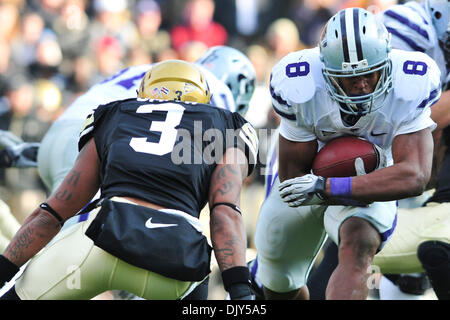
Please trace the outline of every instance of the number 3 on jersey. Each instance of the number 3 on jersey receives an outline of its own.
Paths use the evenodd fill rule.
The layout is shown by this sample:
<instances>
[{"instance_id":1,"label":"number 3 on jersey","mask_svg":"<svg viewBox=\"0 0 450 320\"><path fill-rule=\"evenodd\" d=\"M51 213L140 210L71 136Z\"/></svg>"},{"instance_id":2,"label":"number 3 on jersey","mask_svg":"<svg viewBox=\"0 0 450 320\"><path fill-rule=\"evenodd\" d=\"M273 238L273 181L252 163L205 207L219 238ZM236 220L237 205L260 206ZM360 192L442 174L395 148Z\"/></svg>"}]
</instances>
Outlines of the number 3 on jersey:
<instances>
[{"instance_id":1,"label":"number 3 on jersey","mask_svg":"<svg viewBox=\"0 0 450 320\"><path fill-rule=\"evenodd\" d=\"M136 111L138 113L151 113L154 111L167 111L167 116L165 121L152 121L149 130L154 131L161 132L161 134L159 142L148 142L146 137L141 138L135 137L132 138L129 144L136 152L139 152L157 155L161 156L171 152L173 150L177 137L177 132L176 128L180 123L185 109L183 106L173 103L165 103L156 105L148 104L140 106Z\"/></svg>"}]
</instances>

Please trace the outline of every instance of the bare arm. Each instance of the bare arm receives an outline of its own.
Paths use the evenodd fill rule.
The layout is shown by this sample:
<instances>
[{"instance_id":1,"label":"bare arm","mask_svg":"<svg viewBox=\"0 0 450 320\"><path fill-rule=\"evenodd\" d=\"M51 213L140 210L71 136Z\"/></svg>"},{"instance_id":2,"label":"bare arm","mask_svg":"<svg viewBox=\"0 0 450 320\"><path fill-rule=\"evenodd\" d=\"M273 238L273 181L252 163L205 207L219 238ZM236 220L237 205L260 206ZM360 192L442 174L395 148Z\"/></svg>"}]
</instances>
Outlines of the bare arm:
<instances>
[{"instance_id":1,"label":"bare arm","mask_svg":"<svg viewBox=\"0 0 450 320\"><path fill-rule=\"evenodd\" d=\"M73 167L57 190L47 199L47 203L65 220L74 215L89 202L98 190L99 186L99 165L96 147L93 138L82 149ZM17 266L21 266L42 249L59 231L61 226L58 223L57 219L49 213L41 208L37 208L33 212L25 221L11 241L4 253L5 257Z\"/></svg>"},{"instance_id":2,"label":"bare arm","mask_svg":"<svg viewBox=\"0 0 450 320\"><path fill-rule=\"evenodd\" d=\"M245 229L241 215L233 209L224 205L219 205L214 208L210 215L210 221L211 237L215 255L221 271L222 271L238 266L246 266L246 261L245 254L247 246ZM222 202L232 203L239 206L240 202L240 195L243 181L247 175L247 160L243 152L238 149L228 149L225 154L223 160L223 164L219 164L212 175L209 196L209 201L210 209L215 203Z\"/></svg>"},{"instance_id":3,"label":"bare arm","mask_svg":"<svg viewBox=\"0 0 450 320\"><path fill-rule=\"evenodd\" d=\"M317 152L318 146L317 140L314 140L306 142L295 142L286 139L280 135L279 138L279 176L281 182L285 180L304 175L310 173L314 158Z\"/></svg>"}]
</instances>

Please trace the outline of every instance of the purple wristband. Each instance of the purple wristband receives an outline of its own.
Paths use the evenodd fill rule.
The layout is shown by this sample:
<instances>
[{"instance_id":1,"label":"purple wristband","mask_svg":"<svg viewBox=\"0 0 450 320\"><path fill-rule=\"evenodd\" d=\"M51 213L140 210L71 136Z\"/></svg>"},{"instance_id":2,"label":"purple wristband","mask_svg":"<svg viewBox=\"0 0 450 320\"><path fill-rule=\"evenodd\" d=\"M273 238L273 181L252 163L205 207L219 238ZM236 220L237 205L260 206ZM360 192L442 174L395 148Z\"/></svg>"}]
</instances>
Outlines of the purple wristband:
<instances>
[{"instance_id":1,"label":"purple wristband","mask_svg":"<svg viewBox=\"0 0 450 320\"><path fill-rule=\"evenodd\" d=\"M337 196L345 197L349 197L351 196L352 186L352 177L345 177L341 178L330 178L331 194L332 197Z\"/></svg>"}]
</instances>

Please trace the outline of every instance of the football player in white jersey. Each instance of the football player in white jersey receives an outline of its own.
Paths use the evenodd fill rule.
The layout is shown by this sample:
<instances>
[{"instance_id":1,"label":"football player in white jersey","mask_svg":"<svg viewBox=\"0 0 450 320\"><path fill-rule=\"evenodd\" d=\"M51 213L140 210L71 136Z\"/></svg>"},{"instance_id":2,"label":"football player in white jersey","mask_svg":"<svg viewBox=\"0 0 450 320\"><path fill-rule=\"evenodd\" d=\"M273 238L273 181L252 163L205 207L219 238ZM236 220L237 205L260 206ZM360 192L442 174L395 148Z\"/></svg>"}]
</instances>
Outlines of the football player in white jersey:
<instances>
[{"instance_id":1,"label":"football player in white jersey","mask_svg":"<svg viewBox=\"0 0 450 320\"><path fill-rule=\"evenodd\" d=\"M432 182L430 186L436 185L434 194L429 190L417 197L399 200L398 225L392 238L382 251L373 258L373 269L388 274L379 281L379 299L427 299L423 294L429 287L429 282L422 272L426 272L438 299L450 299L450 217L449 213L450 199L450 180L448 175L450 162L450 92L447 83L449 76L447 69L450 57L449 25L450 7L449 1L437 0L426 0L422 4L412 1L399 5L394 5L378 15L392 36L391 44L393 48L424 52L435 60L441 72L441 80L444 90L440 98L431 109L431 117L438 124L433 133L435 144ZM313 292L317 299L323 298L325 284L337 264L337 249L333 243L327 248L321 264L308 280L312 282Z\"/></svg>"},{"instance_id":2,"label":"football player in white jersey","mask_svg":"<svg viewBox=\"0 0 450 320\"><path fill-rule=\"evenodd\" d=\"M308 298L306 280L316 256L328 236L339 245L339 263L330 280L327 290L327 299L364 299L368 295L367 281L373 257L388 241L395 227L397 214L396 200L421 194L431 174L432 130L436 125L430 117L430 108L440 97L440 72L435 62L423 53L391 50L389 33L370 12L359 8L349 8L339 12L330 19L322 34L319 47L292 53L283 58L272 70L271 89L274 110L281 116L279 143L279 168L268 179L271 190L261 209L256 227L255 242L258 253L257 261L250 270L257 271L257 280L263 284L266 298ZM366 175L359 161L354 164L361 176L326 179L310 174L312 161L318 149L329 140L344 135L357 135L377 145L381 156L379 169Z\"/></svg>"}]
</instances>

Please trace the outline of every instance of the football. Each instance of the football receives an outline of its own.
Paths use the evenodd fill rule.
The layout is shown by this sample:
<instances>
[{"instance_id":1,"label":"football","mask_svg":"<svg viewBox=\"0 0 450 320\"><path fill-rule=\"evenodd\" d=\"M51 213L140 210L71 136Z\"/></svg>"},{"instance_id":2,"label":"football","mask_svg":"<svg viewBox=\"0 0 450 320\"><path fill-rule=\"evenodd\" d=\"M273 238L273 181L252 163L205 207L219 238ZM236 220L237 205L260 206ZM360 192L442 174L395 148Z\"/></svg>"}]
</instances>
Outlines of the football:
<instances>
[{"instance_id":1,"label":"football","mask_svg":"<svg viewBox=\"0 0 450 320\"><path fill-rule=\"evenodd\" d=\"M314 174L324 177L341 177L356 176L355 164L355 159L359 157L363 160L366 173L372 172L377 167L379 159L375 146L370 142L364 139L353 136L344 136L332 140L325 144L319 151L314 159L312 169Z\"/></svg>"}]
</instances>

